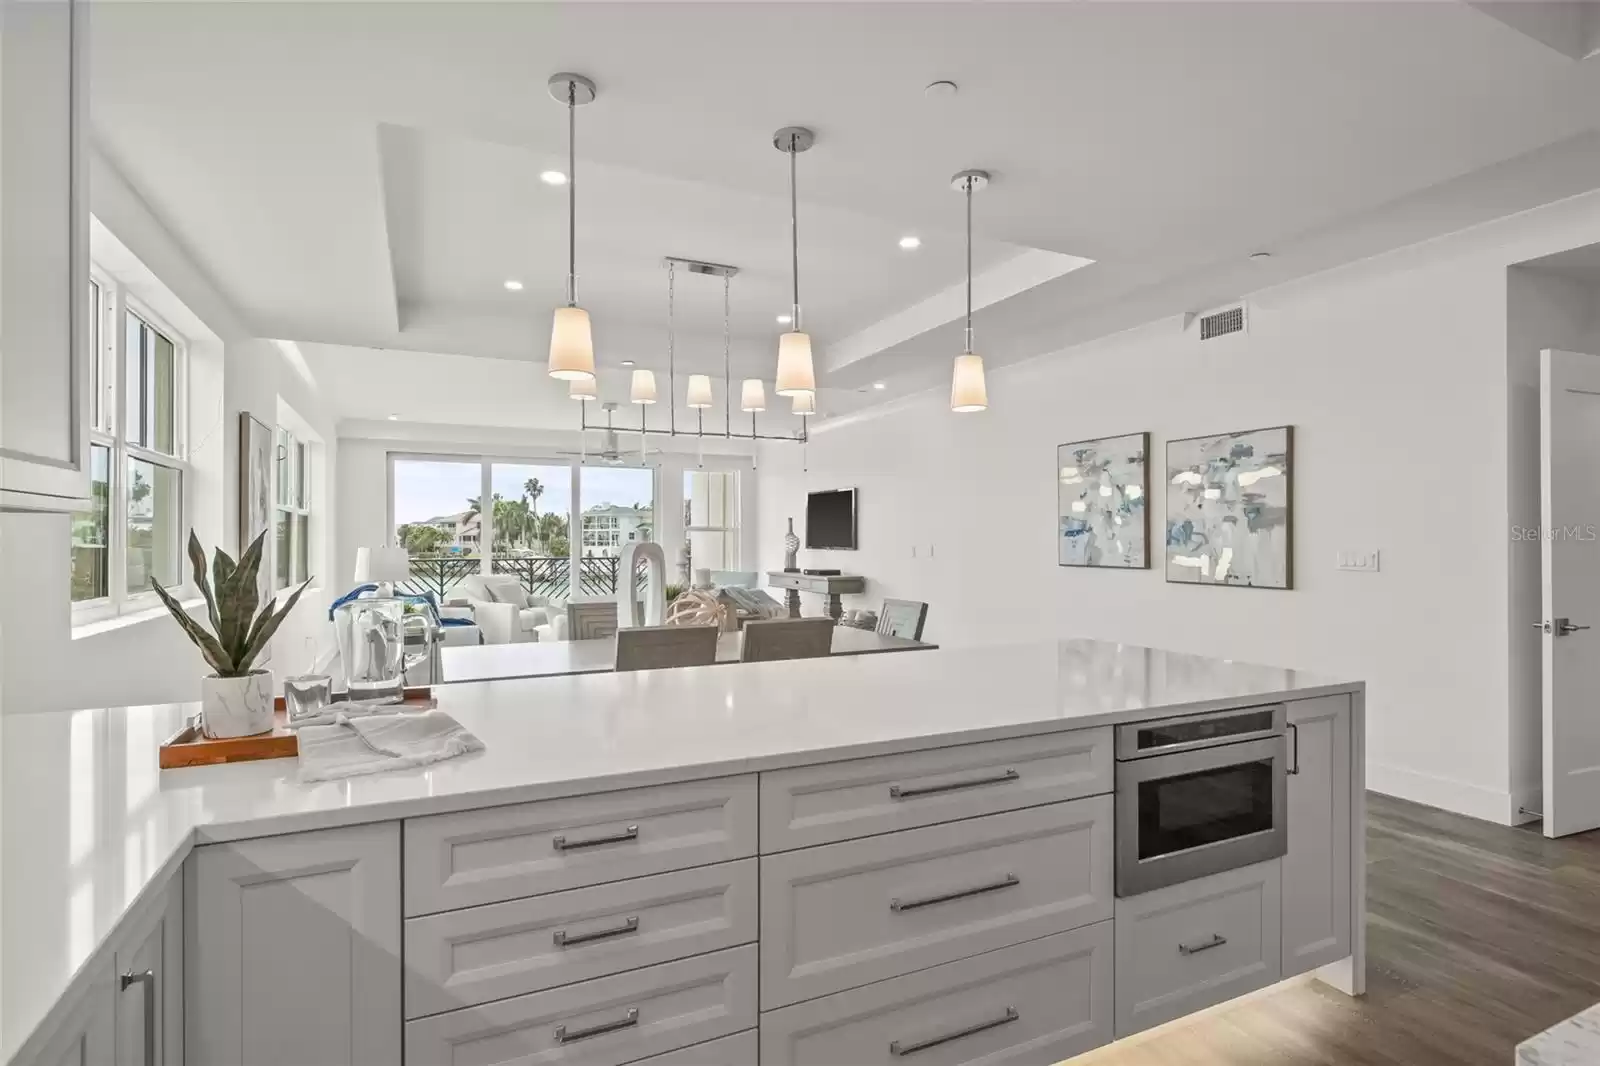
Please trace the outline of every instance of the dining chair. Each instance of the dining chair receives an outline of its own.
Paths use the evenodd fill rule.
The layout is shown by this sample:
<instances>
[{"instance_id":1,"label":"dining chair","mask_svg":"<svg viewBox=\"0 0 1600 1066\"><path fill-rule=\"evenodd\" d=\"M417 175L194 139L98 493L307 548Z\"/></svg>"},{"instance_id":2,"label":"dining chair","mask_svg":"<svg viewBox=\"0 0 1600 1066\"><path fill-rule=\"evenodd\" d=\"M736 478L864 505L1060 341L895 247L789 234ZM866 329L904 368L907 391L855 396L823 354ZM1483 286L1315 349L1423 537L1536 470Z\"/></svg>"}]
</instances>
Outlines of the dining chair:
<instances>
[{"instance_id":1,"label":"dining chair","mask_svg":"<svg viewBox=\"0 0 1600 1066\"><path fill-rule=\"evenodd\" d=\"M926 602L892 599L885 598L875 631L879 635L895 636L913 640L921 641L929 606Z\"/></svg>"},{"instance_id":2,"label":"dining chair","mask_svg":"<svg viewBox=\"0 0 1600 1066\"><path fill-rule=\"evenodd\" d=\"M568 622L568 640L575 640L613 637L618 631L618 605L614 600L595 601L569 602L567 606Z\"/></svg>"},{"instance_id":3,"label":"dining chair","mask_svg":"<svg viewBox=\"0 0 1600 1066\"><path fill-rule=\"evenodd\" d=\"M615 670L619 672L677 667L712 665L716 660L719 627L712 625L692 625L688 626L659 626L624 628L616 632Z\"/></svg>"},{"instance_id":4,"label":"dining chair","mask_svg":"<svg viewBox=\"0 0 1600 1066\"><path fill-rule=\"evenodd\" d=\"M747 621L744 626L740 662L757 662L820 657L829 657L835 621L828 616L796 619L768 619Z\"/></svg>"}]
</instances>

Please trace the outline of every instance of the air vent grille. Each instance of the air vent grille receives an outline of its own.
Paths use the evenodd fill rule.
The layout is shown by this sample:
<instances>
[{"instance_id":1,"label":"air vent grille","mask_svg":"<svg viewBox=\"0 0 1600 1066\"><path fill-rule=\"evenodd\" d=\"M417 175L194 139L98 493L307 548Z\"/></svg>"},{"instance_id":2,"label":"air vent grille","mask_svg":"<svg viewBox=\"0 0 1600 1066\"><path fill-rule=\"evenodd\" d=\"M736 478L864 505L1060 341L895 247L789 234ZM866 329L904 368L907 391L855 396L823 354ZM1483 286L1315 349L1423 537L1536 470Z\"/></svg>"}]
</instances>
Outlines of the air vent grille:
<instances>
[{"instance_id":1,"label":"air vent grille","mask_svg":"<svg viewBox=\"0 0 1600 1066\"><path fill-rule=\"evenodd\" d=\"M1245 326L1244 309L1242 305L1211 313L1200 318L1200 340L1207 340L1230 334L1243 332Z\"/></svg>"}]
</instances>

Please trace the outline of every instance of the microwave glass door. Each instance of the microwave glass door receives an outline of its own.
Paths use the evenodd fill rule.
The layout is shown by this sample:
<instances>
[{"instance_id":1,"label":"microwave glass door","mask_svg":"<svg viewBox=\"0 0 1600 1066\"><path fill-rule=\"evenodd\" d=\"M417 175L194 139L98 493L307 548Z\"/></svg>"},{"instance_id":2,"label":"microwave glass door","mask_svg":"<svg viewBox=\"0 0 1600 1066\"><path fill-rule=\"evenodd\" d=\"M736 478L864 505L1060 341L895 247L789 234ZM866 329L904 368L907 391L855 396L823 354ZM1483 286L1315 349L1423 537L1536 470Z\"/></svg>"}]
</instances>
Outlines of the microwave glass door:
<instances>
[{"instance_id":1,"label":"microwave glass door","mask_svg":"<svg viewBox=\"0 0 1600 1066\"><path fill-rule=\"evenodd\" d=\"M1138 782L1138 859L1142 861L1274 829L1274 759L1266 758Z\"/></svg>"}]
</instances>

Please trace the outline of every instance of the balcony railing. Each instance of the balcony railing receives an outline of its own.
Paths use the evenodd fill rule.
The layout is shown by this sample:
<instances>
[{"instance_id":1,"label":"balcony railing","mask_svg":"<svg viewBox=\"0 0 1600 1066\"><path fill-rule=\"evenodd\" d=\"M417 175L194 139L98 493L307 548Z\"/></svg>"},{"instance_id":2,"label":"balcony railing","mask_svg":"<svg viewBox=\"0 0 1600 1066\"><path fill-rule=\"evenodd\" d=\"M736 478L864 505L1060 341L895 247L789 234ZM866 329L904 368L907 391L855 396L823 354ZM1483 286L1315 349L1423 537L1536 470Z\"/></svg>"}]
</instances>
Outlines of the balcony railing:
<instances>
[{"instance_id":1,"label":"balcony railing","mask_svg":"<svg viewBox=\"0 0 1600 1066\"><path fill-rule=\"evenodd\" d=\"M572 598L612 596L616 593L620 559L616 557L584 557L579 559L578 590L573 592L571 586L571 560L566 557L505 555L492 557L492 573L515 576L529 594L555 600L567 600ZM442 600L458 594L456 590L463 579L482 571L482 557L459 555L419 555L410 557L410 578L398 586L401 592L416 595L432 592ZM637 588L645 587L645 570L636 571Z\"/></svg>"}]
</instances>

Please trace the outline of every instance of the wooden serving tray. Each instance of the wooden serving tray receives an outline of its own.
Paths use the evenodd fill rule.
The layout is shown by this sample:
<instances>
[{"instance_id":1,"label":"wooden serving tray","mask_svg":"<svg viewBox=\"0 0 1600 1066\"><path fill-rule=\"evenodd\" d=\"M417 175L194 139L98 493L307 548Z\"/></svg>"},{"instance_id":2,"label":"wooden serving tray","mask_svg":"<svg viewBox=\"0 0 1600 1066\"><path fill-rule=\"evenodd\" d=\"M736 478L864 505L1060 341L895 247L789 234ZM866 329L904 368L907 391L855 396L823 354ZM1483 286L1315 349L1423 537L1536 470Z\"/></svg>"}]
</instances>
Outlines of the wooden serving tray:
<instances>
[{"instance_id":1,"label":"wooden serving tray","mask_svg":"<svg viewBox=\"0 0 1600 1066\"><path fill-rule=\"evenodd\" d=\"M159 747L158 766L163 769L253 761L298 756L298 737L295 731L288 729L283 697L275 699L274 728L269 732L236 738L214 739L204 737L200 729L198 716L192 717ZM415 708L434 705L431 689L426 687L404 689L402 702L394 706ZM337 694L334 703L341 702L343 694Z\"/></svg>"}]
</instances>

